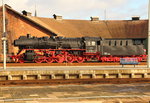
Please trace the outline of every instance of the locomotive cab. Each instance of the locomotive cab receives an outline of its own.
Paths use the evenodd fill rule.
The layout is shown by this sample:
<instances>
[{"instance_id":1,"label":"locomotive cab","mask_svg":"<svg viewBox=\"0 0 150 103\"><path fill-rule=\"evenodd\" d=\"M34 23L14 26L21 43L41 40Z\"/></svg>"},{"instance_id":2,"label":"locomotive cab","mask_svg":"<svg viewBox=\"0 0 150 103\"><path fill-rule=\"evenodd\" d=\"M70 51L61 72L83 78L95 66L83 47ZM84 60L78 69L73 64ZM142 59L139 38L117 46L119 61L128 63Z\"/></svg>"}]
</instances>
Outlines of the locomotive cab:
<instances>
[{"instance_id":1,"label":"locomotive cab","mask_svg":"<svg viewBox=\"0 0 150 103\"><path fill-rule=\"evenodd\" d=\"M98 45L100 45L100 42L101 38L97 37L83 37L85 42L85 45L86 53L97 53L98 51Z\"/></svg>"}]
</instances>

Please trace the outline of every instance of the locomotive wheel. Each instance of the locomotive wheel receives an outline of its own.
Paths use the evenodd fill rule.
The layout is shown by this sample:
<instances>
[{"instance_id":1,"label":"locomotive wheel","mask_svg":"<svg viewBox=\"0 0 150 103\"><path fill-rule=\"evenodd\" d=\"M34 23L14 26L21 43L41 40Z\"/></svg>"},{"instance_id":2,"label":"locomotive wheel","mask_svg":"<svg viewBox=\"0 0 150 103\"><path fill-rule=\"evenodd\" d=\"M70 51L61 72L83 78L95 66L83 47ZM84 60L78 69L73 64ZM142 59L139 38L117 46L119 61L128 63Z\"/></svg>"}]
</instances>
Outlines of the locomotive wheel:
<instances>
[{"instance_id":1,"label":"locomotive wheel","mask_svg":"<svg viewBox=\"0 0 150 103\"><path fill-rule=\"evenodd\" d=\"M114 62L120 62L120 58L118 57L114 57Z\"/></svg>"},{"instance_id":2,"label":"locomotive wheel","mask_svg":"<svg viewBox=\"0 0 150 103\"><path fill-rule=\"evenodd\" d=\"M43 61L44 60L40 58L38 59L33 60L37 63L42 63Z\"/></svg>"},{"instance_id":3,"label":"locomotive wheel","mask_svg":"<svg viewBox=\"0 0 150 103\"><path fill-rule=\"evenodd\" d=\"M106 62L107 61L107 57L101 57L101 61L104 62Z\"/></svg>"},{"instance_id":4,"label":"locomotive wheel","mask_svg":"<svg viewBox=\"0 0 150 103\"><path fill-rule=\"evenodd\" d=\"M12 57L13 62L18 63L19 59L15 57Z\"/></svg>"},{"instance_id":5,"label":"locomotive wheel","mask_svg":"<svg viewBox=\"0 0 150 103\"><path fill-rule=\"evenodd\" d=\"M47 57L46 62L49 63L55 62L53 61L55 60L51 57Z\"/></svg>"},{"instance_id":6,"label":"locomotive wheel","mask_svg":"<svg viewBox=\"0 0 150 103\"><path fill-rule=\"evenodd\" d=\"M40 56L36 55L34 61L34 62L38 63L42 63L43 62L43 58Z\"/></svg>"},{"instance_id":7,"label":"locomotive wheel","mask_svg":"<svg viewBox=\"0 0 150 103\"><path fill-rule=\"evenodd\" d=\"M86 60L88 61L91 60L91 56L86 56ZM77 58L78 58L78 57L77 56Z\"/></svg>"},{"instance_id":8,"label":"locomotive wheel","mask_svg":"<svg viewBox=\"0 0 150 103\"><path fill-rule=\"evenodd\" d=\"M74 56L70 54L71 55L67 55L66 60L69 64L70 63L74 62Z\"/></svg>"},{"instance_id":9,"label":"locomotive wheel","mask_svg":"<svg viewBox=\"0 0 150 103\"><path fill-rule=\"evenodd\" d=\"M19 56L18 61L20 63L24 63L24 55L23 54Z\"/></svg>"},{"instance_id":10,"label":"locomotive wheel","mask_svg":"<svg viewBox=\"0 0 150 103\"><path fill-rule=\"evenodd\" d=\"M142 58L140 57L135 57L139 60L137 61L140 62L142 61Z\"/></svg>"},{"instance_id":11,"label":"locomotive wheel","mask_svg":"<svg viewBox=\"0 0 150 103\"><path fill-rule=\"evenodd\" d=\"M77 56L77 62L79 63L83 63L85 60L83 56Z\"/></svg>"},{"instance_id":12,"label":"locomotive wheel","mask_svg":"<svg viewBox=\"0 0 150 103\"><path fill-rule=\"evenodd\" d=\"M18 63L24 63L24 60L22 59L17 60L20 62Z\"/></svg>"},{"instance_id":13,"label":"locomotive wheel","mask_svg":"<svg viewBox=\"0 0 150 103\"><path fill-rule=\"evenodd\" d=\"M54 60L58 63L63 63L64 61L64 56L62 54L58 54L57 56L56 54L56 59Z\"/></svg>"}]
</instances>

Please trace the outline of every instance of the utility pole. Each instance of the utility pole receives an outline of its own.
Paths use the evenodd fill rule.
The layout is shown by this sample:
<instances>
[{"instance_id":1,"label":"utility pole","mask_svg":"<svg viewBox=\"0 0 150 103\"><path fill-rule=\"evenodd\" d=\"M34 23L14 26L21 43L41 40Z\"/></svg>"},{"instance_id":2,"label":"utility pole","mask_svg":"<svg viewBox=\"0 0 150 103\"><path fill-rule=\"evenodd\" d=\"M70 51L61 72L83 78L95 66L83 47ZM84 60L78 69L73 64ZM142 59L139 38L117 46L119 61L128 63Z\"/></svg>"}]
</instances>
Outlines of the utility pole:
<instances>
[{"instance_id":1,"label":"utility pole","mask_svg":"<svg viewBox=\"0 0 150 103\"><path fill-rule=\"evenodd\" d=\"M150 68L150 0L149 0L148 11L148 56L147 63L147 67Z\"/></svg>"},{"instance_id":2,"label":"utility pole","mask_svg":"<svg viewBox=\"0 0 150 103\"><path fill-rule=\"evenodd\" d=\"M6 39L7 41L6 34L6 29L5 25L6 27L5 23L6 25L5 18L5 5L3 1L3 0L2 1L2 5L3 9L2 7L3 11L3 32L2 36L3 46L3 69L6 70Z\"/></svg>"}]
</instances>

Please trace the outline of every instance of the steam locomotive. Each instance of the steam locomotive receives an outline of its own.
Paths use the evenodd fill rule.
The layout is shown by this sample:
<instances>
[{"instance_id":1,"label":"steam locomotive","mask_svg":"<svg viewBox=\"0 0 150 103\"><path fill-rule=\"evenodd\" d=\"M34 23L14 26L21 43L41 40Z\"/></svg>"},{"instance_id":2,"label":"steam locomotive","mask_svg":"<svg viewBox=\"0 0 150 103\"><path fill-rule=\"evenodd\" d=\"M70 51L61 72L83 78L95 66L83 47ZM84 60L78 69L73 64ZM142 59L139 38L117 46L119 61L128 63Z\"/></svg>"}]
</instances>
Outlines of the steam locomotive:
<instances>
[{"instance_id":1,"label":"steam locomotive","mask_svg":"<svg viewBox=\"0 0 150 103\"><path fill-rule=\"evenodd\" d=\"M69 63L76 62L81 63L87 61L112 62L119 62L121 57L122 58L131 58L133 57L138 59L138 61L142 61L145 59L146 55L144 45L144 40L140 39L106 39L99 37L86 37L76 38L56 37L40 37L42 38L33 37L29 34L26 35L28 36L20 36L19 39L14 40L14 46L17 46L19 49L17 55L10 56L14 62L18 62L22 63L26 62L30 62L43 63L41 62L54 63L52 62L61 63L65 62Z\"/></svg>"}]
</instances>

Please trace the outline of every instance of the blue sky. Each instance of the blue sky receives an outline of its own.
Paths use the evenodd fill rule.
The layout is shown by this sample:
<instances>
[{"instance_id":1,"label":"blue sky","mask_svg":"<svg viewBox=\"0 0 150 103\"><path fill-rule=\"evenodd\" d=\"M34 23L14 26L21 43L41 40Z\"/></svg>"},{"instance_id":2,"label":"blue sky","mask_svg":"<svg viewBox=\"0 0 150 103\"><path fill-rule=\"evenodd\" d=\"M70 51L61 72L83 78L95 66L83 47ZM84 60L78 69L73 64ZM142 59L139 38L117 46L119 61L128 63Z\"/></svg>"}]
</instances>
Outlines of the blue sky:
<instances>
[{"instance_id":1,"label":"blue sky","mask_svg":"<svg viewBox=\"0 0 150 103\"><path fill-rule=\"evenodd\" d=\"M38 16L43 17L52 17L53 13L54 14L62 15L64 19L90 19L91 16L99 16L103 21L104 17L104 12L106 9L106 16L108 20L130 20L132 16L140 16L142 20L143 19L147 19L148 3L149 0L4 0L6 4L10 5L12 8L20 12L23 10L26 10L33 13L34 14L35 7L35 3L37 6L37 12Z\"/></svg>"}]
</instances>

